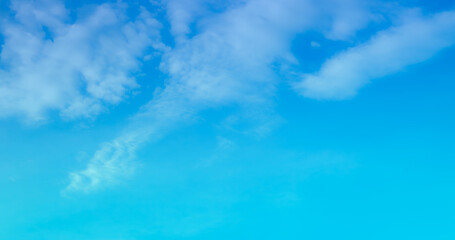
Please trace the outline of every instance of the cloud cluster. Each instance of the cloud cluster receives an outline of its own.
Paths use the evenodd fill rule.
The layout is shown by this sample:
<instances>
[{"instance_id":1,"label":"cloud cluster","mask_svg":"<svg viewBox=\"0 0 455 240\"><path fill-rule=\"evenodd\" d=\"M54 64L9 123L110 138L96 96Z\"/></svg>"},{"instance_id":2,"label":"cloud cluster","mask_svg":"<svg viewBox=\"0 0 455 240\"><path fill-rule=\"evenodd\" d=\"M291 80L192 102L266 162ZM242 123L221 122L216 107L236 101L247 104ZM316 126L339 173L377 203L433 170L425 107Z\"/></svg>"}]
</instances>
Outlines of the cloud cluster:
<instances>
[{"instance_id":1,"label":"cloud cluster","mask_svg":"<svg viewBox=\"0 0 455 240\"><path fill-rule=\"evenodd\" d=\"M130 89L137 86L131 73L140 70L140 59L150 51L162 51L160 69L167 77L164 87L156 90L150 101L141 108L128 127L115 139L104 144L89 161L86 168L70 173L70 182L66 190L89 192L114 184L120 179L132 173L134 169L133 161L137 149L148 141L156 140L175 127L196 117L198 113L206 109L228 106L240 106L248 117L258 124L258 132L265 132L274 124L273 101L277 86L288 73L280 74L287 69L298 69L299 63L294 54L291 50L296 35L308 32L316 32L330 41L350 41L362 29L389 13L374 10L370 1L347 0L282 0L233 0L223 5L210 0L165 0L163 4L167 25L173 48L165 49L160 42L160 25L145 9L133 22L127 19L121 4L95 6L88 16L69 23L67 10L62 5L38 6L25 2L15 10L15 19L4 24L2 32L6 39L2 52L2 69L0 73L0 115L25 115L28 119L43 119L47 110L56 109L65 117L91 116L100 112L106 104L114 104L124 99ZM454 13L447 12L428 17L417 15L403 17L403 22L376 34L367 42L353 47L330 58L317 73L307 75L293 87L306 97L321 99L340 99L352 96L368 81L397 71L409 65L426 60L440 50L454 43ZM41 9L51 9L49 14L43 14ZM313 46L324 47L314 41Z\"/></svg>"},{"instance_id":2,"label":"cloud cluster","mask_svg":"<svg viewBox=\"0 0 455 240\"><path fill-rule=\"evenodd\" d=\"M30 122L45 120L49 111L57 111L65 118L91 117L103 111L107 104L115 104L124 99L130 89L137 86L133 73L140 70L140 59L149 52L163 49L159 33L161 26L145 9L141 9L139 16L130 21L125 14L125 7L121 4L104 4L88 9L87 13L73 21L70 19L69 12L60 1L25 1L13 0L10 5L13 15L12 19L3 19L1 30L4 40L1 51L0 80L0 116L20 116Z\"/></svg>"},{"instance_id":3,"label":"cloud cluster","mask_svg":"<svg viewBox=\"0 0 455 240\"><path fill-rule=\"evenodd\" d=\"M136 123L134 128L126 132L139 132L146 133L141 142L151 138L150 134L159 135L173 127L179 122L192 118L199 111L207 108L233 104L263 108L274 93L274 88L276 77L270 66L275 61L279 59L291 58L289 51L291 32L304 26L305 21L295 22L299 14L305 10L305 3L296 1L288 1L288 4L280 4L274 1L252 1L242 6L211 17L209 22L192 38L185 38L189 31L187 26L191 24L190 17L184 19L173 14L169 15L170 21L174 27L172 31L179 40L174 48L163 55L161 66L162 71L168 74L169 78L164 89L156 93L153 99L143 107L135 119ZM97 155L103 155L104 148L97 152L88 165L87 169L71 173L71 190L97 189L89 186L98 186L100 172L109 174L104 180L120 177L126 173L114 171L108 172L104 171L114 160L108 159L99 162ZM115 150L116 146L125 146L124 137L120 135L119 139L107 144L115 148L108 151L122 152L121 148ZM183 11L178 5L169 3L166 7L171 8L171 12L175 12L177 7ZM183 16L189 16L194 13L188 13ZM79 181L82 177L88 181ZM102 164L92 164L96 162Z\"/></svg>"},{"instance_id":4,"label":"cloud cluster","mask_svg":"<svg viewBox=\"0 0 455 240\"><path fill-rule=\"evenodd\" d=\"M176 44L175 48L163 55L161 70L169 76L166 88L160 93L160 97L151 101L150 106L164 99L179 99L186 104L190 104L195 108L204 108L234 103L244 105L268 104L275 93L275 87L282 78L277 72L282 65L299 64L291 50L293 40L297 34L312 30L323 32L330 39L347 39L374 19L375 14L368 11L368 5L354 0L344 1L332 0L318 1L308 0L304 1L288 0L281 1L261 0L239 1L232 3L233 7L227 8L223 12L215 14L207 14L198 21L194 20L202 14L196 10L202 11L211 2L195 1L197 6L186 8L185 1L175 1L169 0L167 6L168 16L172 27L171 31L179 40ZM191 26L196 29L191 32Z\"/></svg>"}]
</instances>

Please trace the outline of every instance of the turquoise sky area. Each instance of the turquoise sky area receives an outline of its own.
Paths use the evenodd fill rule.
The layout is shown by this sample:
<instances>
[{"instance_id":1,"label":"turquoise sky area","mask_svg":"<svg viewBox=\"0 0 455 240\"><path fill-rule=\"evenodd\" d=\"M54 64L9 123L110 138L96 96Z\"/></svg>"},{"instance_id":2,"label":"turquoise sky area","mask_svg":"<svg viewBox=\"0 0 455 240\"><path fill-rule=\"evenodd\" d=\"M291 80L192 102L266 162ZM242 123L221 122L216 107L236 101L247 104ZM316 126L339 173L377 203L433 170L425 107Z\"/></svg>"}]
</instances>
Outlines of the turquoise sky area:
<instances>
[{"instance_id":1,"label":"turquoise sky area","mask_svg":"<svg viewBox=\"0 0 455 240\"><path fill-rule=\"evenodd\" d=\"M270 239L275 240L381 240L388 239L455 240L455 1L445 0L430 1L418 0L391 1L363 0L139 0L132 1L19 0L0 0L0 240L234 240Z\"/></svg>"}]
</instances>

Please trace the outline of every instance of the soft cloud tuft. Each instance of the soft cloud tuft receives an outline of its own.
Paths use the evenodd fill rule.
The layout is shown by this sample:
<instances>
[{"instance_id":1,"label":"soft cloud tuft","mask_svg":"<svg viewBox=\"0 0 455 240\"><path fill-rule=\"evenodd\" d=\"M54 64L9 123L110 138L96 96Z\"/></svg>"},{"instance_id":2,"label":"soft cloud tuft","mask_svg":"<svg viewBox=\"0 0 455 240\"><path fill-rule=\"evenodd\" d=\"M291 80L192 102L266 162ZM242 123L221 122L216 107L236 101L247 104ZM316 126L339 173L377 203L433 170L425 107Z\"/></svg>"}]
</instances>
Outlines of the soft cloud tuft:
<instances>
[{"instance_id":1,"label":"soft cloud tuft","mask_svg":"<svg viewBox=\"0 0 455 240\"><path fill-rule=\"evenodd\" d=\"M107 104L116 104L124 99L129 89L137 87L133 72L141 70L139 59L154 49L162 49L159 32L161 26L144 8L134 21L127 21L123 4L105 4L95 7L88 15L73 22L69 21L68 12L61 3L54 1L13 1L11 6L15 18L4 21L1 32L4 38L1 54L0 75L0 117L15 115L20 116L31 122L45 120L49 111L56 110L66 119L95 116L104 110Z\"/></svg>"}]
</instances>

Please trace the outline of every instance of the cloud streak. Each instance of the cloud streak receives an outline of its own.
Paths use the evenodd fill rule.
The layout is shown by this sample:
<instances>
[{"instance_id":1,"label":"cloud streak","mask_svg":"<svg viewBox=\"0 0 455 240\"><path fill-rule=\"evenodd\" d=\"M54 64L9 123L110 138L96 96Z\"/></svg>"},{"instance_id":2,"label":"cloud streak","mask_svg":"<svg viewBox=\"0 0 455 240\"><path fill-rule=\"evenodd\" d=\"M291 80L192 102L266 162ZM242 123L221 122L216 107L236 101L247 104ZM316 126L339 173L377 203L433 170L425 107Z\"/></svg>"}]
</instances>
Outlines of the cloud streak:
<instances>
[{"instance_id":1,"label":"cloud streak","mask_svg":"<svg viewBox=\"0 0 455 240\"><path fill-rule=\"evenodd\" d=\"M365 43L347 50L331 58L325 62L317 73L304 76L303 81L295 85L297 91L306 97L318 99L342 99L354 96L361 87L370 82L370 80L382 77L396 72L410 65L422 62L430 58L441 50L454 44L455 42L455 11L449 11L436 14L432 16L426 17L418 15L407 16L401 25L393 27L378 33L369 41Z\"/></svg>"}]
</instances>

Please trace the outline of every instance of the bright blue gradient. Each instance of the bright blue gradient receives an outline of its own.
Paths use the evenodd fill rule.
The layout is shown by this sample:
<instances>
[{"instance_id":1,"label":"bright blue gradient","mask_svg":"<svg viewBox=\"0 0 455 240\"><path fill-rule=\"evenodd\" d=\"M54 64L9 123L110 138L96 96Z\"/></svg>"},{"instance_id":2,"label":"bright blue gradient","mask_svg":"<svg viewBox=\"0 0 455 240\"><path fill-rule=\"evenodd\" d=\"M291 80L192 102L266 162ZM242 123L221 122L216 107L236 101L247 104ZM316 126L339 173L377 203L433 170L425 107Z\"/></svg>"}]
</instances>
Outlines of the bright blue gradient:
<instances>
[{"instance_id":1,"label":"bright blue gradient","mask_svg":"<svg viewBox=\"0 0 455 240\"><path fill-rule=\"evenodd\" d=\"M197 116L155 141L148 141L135 154L136 171L114 185L91 192L65 192L69 173L84 167L103 142L109 141L123 131L130 120L155 92L156 87L164 88L167 75L159 70L160 59L154 59L141 65L142 73L137 76L140 92L116 105L108 106L108 110L93 118L70 120L61 119L57 112L50 111L48 121L31 125L16 116L0 119L0 240L69 240L230 239L445 239L455 239L455 139L455 78L454 63L455 49L452 45L429 59L372 81L351 98L340 100L318 100L298 96L287 82L280 82L273 97L273 114L278 120L272 129L263 134L248 134L257 124L256 120L246 118L231 125L225 123L226 117L243 112L242 106L230 104L203 110ZM293 37L292 52L301 64L293 68L309 73L317 71L326 59L337 53L367 40L378 29L385 29L390 24L386 22L359 31L353 40L347 41L325 39L320 33L308 32ZM401 7L418 7L430 13L454 9L453 1L402 1ZM163 8L155 14L163 24L163 40L169 47L174 45ZM87 4L70 0L66 5L76 11ZM134 4L154 7L153 3L131 3L128 14L136 15ZM321 47L309 47L311 39L316 39ZM276 68L278 78L290 77ZM4 3L0 3L4 15Z\"/></svg>"}]
</instances>

